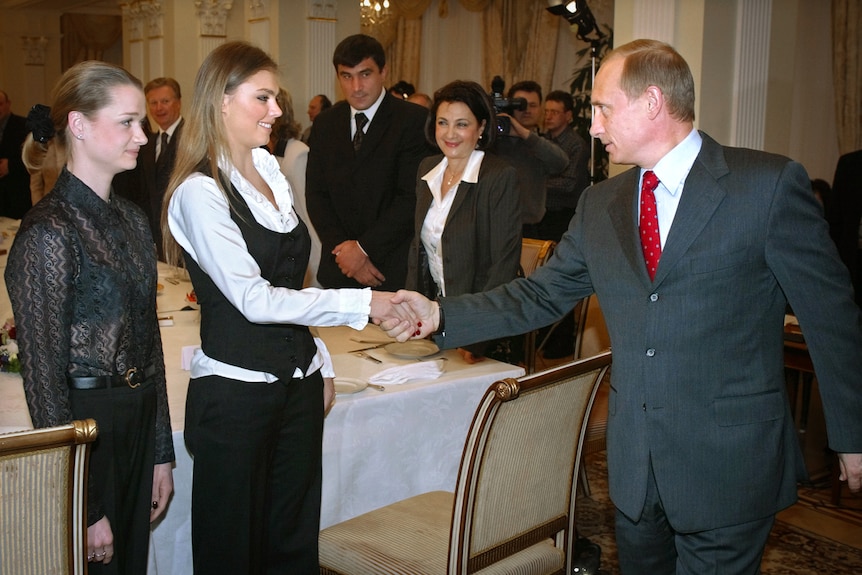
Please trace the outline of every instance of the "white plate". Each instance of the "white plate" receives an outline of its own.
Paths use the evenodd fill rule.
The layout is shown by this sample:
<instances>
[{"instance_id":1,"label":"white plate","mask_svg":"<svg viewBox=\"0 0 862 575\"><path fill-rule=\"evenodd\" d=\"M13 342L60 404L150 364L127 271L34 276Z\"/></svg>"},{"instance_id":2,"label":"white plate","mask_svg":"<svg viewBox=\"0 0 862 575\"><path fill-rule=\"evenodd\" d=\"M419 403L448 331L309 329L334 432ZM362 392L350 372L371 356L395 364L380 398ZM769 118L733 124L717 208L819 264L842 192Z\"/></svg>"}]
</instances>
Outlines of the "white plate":
<instances>
[{"instance_id":1,"label":"white plate","mask_svg":"<svg viewBox=\"0 0 862 575\"><path fill-rule=\"evenodd\" d=\"M367 382L356 378L340 377L336 377L334 380L334 385L336 394L353 394L362 391L367 388Z\"/></svg>"},{"instance_id":2,"label":"white plate","mask_svg":"<svg viewBox=\"0 0 862 575\"><path fill-rule=\"evenodd\" d=\"M440 351L437 345L428 340L411 340L411 341L391 343L383 347L385 351L397 357L409 359L415 359L430 356Z\"/></svg>"}]
</instances>

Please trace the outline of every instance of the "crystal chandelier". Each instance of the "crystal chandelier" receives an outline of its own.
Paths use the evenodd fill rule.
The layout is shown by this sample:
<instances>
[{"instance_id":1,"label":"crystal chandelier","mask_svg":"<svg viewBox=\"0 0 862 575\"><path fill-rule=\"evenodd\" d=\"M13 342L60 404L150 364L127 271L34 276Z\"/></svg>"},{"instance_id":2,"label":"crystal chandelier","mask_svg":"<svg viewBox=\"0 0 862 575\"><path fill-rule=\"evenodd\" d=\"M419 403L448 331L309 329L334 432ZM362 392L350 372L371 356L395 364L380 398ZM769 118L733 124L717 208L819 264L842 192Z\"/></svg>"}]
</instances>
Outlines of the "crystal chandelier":
<instances>
[{"instance_id":1,"label":"crystal chandelier","mask_svg":"<svg viewBox=\"0 0 862 575\"><path fill-rule=\"evenodd\" d=\"M382 24L390 17L390 0L383 0L382 2L377 0L360 0L361 27L371 28Z\"/></svg>"}]
</instances>

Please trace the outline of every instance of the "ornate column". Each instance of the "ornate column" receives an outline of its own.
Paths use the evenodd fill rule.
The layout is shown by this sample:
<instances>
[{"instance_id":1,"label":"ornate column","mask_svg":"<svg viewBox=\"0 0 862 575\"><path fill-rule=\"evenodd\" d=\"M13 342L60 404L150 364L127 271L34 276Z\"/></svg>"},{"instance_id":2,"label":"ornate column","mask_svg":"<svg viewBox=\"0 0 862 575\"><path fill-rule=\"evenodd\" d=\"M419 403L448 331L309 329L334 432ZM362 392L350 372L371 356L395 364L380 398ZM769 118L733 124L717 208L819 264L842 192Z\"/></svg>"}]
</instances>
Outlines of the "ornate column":
<instances>
[{"instance_id":1,"label":"ornate column","mask_svg":"<svg viewBox=\"0 0 862 575\"><path fill-rule=\"evenodd\" d=\"M166 50L164 32L164 8L161 2L155 0L141 1L141 4L147 41L149 67L145 82L153 78L165 76L165 68Z\"/></svg>"},{"instance_id":2,"label":"ornate column","mask_svg":"<svg viewBox=\"0 0 862 575\"><path fill-rule=\"evenodd\" d=\"M648 38L674 44L674 31L676 20L676 2L672 0L640 0L634 4L633 24L633 38Z\"/></svg>"},{"instance_id":3,"label":"ornate column","mask_svg":"<svg viewBox=\"0 0 862 575\"><path fill-rule=\"evenodd\" d=\"M49 42L45 36L32 37L30 36L21 37L22 49L24 56L24 64L27 66L44 66L46 59L46 49Z\"/></svg>"},{"instance_id":4,"label":"ornate column","mask_svg":"<svg viewBox=\"0 0 862 575\"><path fill-rule=\"evenodd\" d=\"M271 45L271 30L270 32L271 21L270 6L271 0L249 0L246 11L247 17L247 38L249 38L260 47L272 55L276 52Z\"/></svg>"},{"instance_id":5,"label":"ornate column","mask_svg":"<svg viewBox=\"0 0 862 575\"><path fill-rule=\"evenodd\" d=\"M126 61L126 66L129 71L144 82L147 82L148 72L145 51L145 35L147 15L147 10L143 2L135 0L121 5L127 56Z\"/></svg>"},{"instance_id":6,"label":"ornate column","mask_svg":"<svg viewBox=\"0 0 862 575\"><path fill-rule=\"evenodd\" d=\"M333 93L333 80L332 55L336 46L337 21L336 0L308 0L307 34L308 40L308 77L307 86L309 97L319 94L325 94L333 101L337 99Z\"/></svg>"},{"instance_id":7,"label":"ornate column","mask_svg":"<svg viewBox=\"0 0 862 575\"><path fill-rule=\"evenodd\" d=\"M47 48L50 42L48 38L44 36L21 36L21 44L23 55L25 73L26 91L27 94L42 94L46 93L50 90L50 86L46 86L45 67L47 56Z\"/></svg>"},{"instance_id":8,"label":"ornate column","mask_svg":"<svg viewBox=\"0 0 862 575\"><path fill-rule=\"evenodd\" d=\"M756 149L764 149L766 120L766 108L768 88L769 51L771 24L772 0L740 0L738 4L734 88L734 99L732 111L732 120L731 145Z\"/></svg>"},{"instance_id":9,"label":"ornate column","mask_svg":"<svg viewBox=\"0 0 862 575\"><path fill-rule=\"evenodd\" d=\"M227 17L232 7L233 0L195 0L196 15L198 16L199 22L200 53L202 57L206 57L212 50L223 43L226 38Z\"/></svg>"}]
</instances>

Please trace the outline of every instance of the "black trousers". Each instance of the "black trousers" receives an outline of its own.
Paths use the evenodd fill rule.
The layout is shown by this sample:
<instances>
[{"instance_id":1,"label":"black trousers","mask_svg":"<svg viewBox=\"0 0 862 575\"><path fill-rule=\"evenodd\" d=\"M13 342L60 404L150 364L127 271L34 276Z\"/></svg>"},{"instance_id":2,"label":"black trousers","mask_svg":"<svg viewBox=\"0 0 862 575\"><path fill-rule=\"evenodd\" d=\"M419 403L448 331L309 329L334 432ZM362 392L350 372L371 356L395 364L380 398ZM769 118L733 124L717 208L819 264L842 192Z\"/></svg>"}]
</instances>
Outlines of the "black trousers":
<instances>
[{"instance_id":1,"label":"black trousers","mask_svg":"<svg viewBox=\"0 0 862 575\"><path fill-rule=\"evenodd\" d=\"M201 575L315 574L319 572L318 539L320 516L323 416L323 380L318 372L306 378L275 382L271 384L245 382L214 376L192 379L188 391L184 435L187 446L194 458L192 502L192 544L194 572Z\"/></svg>"},{"instance_id":2,"label":"black trousers","mask_svg":"<svg viewBox=\"0 0 862 575\"><path fill-rule=\"evenodd\" d=\"M90 509L99 507L110 522L114 539L114 557L108 565L99 562L89 563L89 574L94 575L146 575L148 558L155 445L156 387L146 383L137 388L122 387L98 390L70 390L71 407L74 419L94 418L98 426L98 437L91 452L88 493Z\"/></svg>"}]
</instances>

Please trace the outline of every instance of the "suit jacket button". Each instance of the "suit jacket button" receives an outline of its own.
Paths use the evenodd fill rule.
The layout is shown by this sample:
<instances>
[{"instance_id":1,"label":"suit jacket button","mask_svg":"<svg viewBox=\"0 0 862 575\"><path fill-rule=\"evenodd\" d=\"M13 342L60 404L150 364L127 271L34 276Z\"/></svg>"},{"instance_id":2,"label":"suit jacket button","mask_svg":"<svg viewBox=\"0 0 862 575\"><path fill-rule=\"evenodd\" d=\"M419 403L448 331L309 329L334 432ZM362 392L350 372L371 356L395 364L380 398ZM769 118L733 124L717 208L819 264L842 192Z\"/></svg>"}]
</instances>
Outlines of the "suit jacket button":
<instances>
[{"instance_id":1,"label":"suit jacket button","mask_svg":"<svg viewBox=\"0 0 862 575\"><path fill-rule=\"evenodd\" d=\"M652 293L649 298L651 302L655 302L658 301L659 297L658 294L654 293Z\"/></svg>"},{"instance_id":2,"label":"suit jacket button","mask_svg":"<svg viewBox=\"0 0 862 575\"><path fill-rule=\"evenodd\" d=\"M646 350L646 353L647 357L654 357L656 352L657 351L653 348L650 348Z\"/></svg>"}]
</instances>

